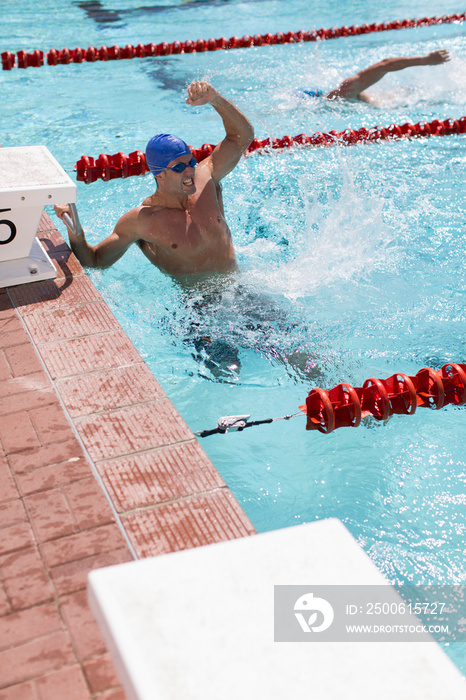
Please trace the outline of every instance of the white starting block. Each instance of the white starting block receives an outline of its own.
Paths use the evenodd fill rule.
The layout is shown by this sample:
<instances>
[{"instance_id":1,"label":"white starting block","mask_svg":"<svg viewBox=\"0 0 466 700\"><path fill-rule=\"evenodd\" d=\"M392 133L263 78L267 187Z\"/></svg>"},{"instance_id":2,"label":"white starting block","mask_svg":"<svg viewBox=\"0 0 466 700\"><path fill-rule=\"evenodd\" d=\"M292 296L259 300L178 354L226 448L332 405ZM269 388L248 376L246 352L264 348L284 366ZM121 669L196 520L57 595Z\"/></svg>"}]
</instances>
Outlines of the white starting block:
<instances>
[{"instance_id":1,"label":"white starting block","mask_svg":"<svg viewBox=\"0 0 466 700\"><path fill-rule=\"evenodd\" d=\"M45 204L74 203L77 198L77 189L75 184L45 146L26 146L18 147L0 148L0 288L57 277L56 271L48 255L36 235Z\"/></svg>"},{"instance_id":2,"label":"white starting block","mask_svg":"<svg viewBox=\"0 0 466 700\"><path fill-rule=\"evenodd\" d=\"M401 611L404 624L418 623L341 522L331 519L91 571L88 577L88 600L103 633L129 700L352 700L465 700L466 686L463 676L428 634L419 641L380 641L354 641L344 633L349 608L358 608L357 614L368 611L366 587L392 611ZM313 606L298 614L308 602L309 590L314 591ZM380 617L366 617L380 624ZM336 624L340 637L331 631Z\"/></svg>"}]
</instances>

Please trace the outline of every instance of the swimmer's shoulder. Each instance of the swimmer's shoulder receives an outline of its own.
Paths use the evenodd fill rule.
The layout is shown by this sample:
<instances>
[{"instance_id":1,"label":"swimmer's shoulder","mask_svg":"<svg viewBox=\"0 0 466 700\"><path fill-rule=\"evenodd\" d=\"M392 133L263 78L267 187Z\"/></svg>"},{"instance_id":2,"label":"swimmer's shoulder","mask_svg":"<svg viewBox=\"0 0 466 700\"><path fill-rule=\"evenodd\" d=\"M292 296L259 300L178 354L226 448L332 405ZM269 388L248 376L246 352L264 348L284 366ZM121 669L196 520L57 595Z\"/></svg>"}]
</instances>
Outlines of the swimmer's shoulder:
<instances>
[{"instance_id":1,"label":"swimmer's shoulder","mask_svg":"<svg viewBox=\"0 0 466 700\"><path fill-rule=\"evenodd\" d=\"M185 214L184 210L179 209L171 209L153 202L149 196L138 206L131 210L121 217L120 221L125 230L136 239L139 239L139 243L145 242L153 244L163 244L170 232L182 225L184 228Z\"/></svg>"},{"instance_id":2,"label":"swimmer's shoulder","mask_svg":"<svg viewBox=\"0 0 466 700\"><path fill-rule=\"evenodd\" d=\"M174 211L175 212L179 210L171 208L154 200L153 195L150 195L138 206L129 212L132 216L141 220L152 219L156 218L161 220L167 217L173 216Z\"/></svg>"},{"instance_id":3,"label":"swimmer's shoulder","mask_svg":"<svg viewBox=\"0 0 466 700\"><path fill-rule=\"evenodd\" d=\"M155 220L154 214L163 208L148 205L145 200L142 204L128 211L122 215L115 226L114 233L121 237L129 238L134 241L143 240L147 237L147 228L150 222L153 238L157 226L154 226Z\"/></svg>"}]
</instances>

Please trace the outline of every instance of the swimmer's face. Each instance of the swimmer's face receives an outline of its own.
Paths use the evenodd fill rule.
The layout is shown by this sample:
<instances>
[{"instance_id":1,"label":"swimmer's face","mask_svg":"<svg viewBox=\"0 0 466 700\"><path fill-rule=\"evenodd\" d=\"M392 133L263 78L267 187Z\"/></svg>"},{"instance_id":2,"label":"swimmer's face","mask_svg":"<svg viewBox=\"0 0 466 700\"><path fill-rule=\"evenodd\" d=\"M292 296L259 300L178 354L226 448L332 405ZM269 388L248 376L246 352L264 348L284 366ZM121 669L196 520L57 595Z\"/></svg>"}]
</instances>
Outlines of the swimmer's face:
<instances>
[{"instance_id":1,"label":"swimmer's face","mask_svg":"<svg viewBox=\"0 0 466 700\"><path fill-rule=\"evenodd\" d=\"M172 194L185 194L190 195L195 193L196 189L194 182L195 169L196 165L192 156L187 154L170 161L167 167L161 174L163 177L164 189ZM171 169L180 163L186 166L182 172L177 172Z\"/></svg>"}]
</instances>

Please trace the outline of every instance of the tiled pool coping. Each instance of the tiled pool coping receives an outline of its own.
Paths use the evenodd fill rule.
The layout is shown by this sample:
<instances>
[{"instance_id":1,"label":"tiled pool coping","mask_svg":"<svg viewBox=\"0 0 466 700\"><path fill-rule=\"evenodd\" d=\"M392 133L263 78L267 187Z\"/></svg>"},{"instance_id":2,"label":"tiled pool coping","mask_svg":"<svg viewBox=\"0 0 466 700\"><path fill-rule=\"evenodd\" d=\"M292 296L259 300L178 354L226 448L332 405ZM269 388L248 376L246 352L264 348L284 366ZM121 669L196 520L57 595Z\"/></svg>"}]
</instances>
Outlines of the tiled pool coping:
<instances>
[{"instance_id":1,"label":"tiled pool coping","mask_svg":"<svg viewBox=\"0 0 466 700\"><path fill-rule=\"evenodd\" d=\"M0 669L0 700L51 700L67 697L121 700L124 696L99 631L86 603L86 576L91 569L142 557L166 553L253 534L254 528L193 435L132 344L46 213L42 215L38 235L58 270L57 279L0 290L0 535Z\"/></svg>"}]
</instances>

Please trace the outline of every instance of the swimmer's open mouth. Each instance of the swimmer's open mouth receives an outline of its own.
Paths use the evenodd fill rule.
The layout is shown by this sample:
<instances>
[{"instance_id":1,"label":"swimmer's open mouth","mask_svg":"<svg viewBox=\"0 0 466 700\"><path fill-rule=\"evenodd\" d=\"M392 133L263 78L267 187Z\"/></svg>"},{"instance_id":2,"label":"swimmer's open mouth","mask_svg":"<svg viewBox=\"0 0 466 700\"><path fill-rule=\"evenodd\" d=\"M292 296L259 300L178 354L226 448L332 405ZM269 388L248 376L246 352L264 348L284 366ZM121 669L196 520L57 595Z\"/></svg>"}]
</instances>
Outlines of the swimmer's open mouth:
<instances>
[{"instance_id":1,"label":"swimmer's open mouth","mask_svg":"<svg viewBox=\"0 0 466 700\"><path fill-rule=\"evenodd\" d=\"M183 185L188 186L192 186L194 183L194 181L192 177L188 178L183 180Z\"/></svg>"}]
</instances>

